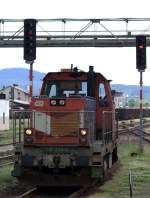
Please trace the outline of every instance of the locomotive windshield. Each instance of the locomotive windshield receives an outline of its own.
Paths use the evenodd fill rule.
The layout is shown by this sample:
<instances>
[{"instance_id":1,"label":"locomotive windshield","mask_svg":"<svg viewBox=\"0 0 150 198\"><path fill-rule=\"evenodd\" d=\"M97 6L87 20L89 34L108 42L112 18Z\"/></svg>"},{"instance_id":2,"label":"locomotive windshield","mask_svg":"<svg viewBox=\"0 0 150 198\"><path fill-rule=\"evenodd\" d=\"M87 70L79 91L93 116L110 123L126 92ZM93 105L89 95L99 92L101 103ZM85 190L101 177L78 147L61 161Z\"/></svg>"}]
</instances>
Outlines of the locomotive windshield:
<instances>
[{"instance_id":1,"label":"locomotive windshield","mask_svg":"<svg viewBox=\"0 0 150 198\"><path fill-rule=\"evenodd\" d=\"M44 93L43 91L42 95L45 95L49 97L68 97L72 95L82 95L87 96L87 82L85 81L64 81L66 80L62 81L60 81L56 80L58 81L48 81L45 86Z\"/></svg>"}]
</instances>

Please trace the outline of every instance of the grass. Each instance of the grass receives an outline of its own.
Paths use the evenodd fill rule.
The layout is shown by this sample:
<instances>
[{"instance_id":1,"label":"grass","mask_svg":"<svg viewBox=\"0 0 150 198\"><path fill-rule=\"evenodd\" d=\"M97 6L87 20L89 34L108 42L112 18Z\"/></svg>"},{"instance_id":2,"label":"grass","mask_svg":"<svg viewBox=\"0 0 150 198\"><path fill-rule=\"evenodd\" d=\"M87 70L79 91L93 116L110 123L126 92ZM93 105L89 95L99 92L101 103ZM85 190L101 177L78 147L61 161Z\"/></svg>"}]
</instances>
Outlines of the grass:
<instances>
[{"instance_id":1,"label":"grass","mask_svg":"<svg viewBox=\"0 0 150 198\"><path fill-rule=\"evenodd\" d=\"M5 131L0 131L0 144L6 144L13 143L13 123L11 119L10 122L10 129ZM19 139L19 120L16 120L16 141L20 140ZM20 124L21 129L20 127L20 129L22 133L23 134L23 126L27 126L28 120L23 120ZM23 135L22 136L23 139Z\"/></svg>"},{"instance_id":2,"label":"grass","mask_svg":"<svg viewBox=\"0 0 150 198\"><path fill-rule=\"evenodd\" d=\"M5 144L9 144L13 143L13 132L11 128L10 130L4 131L0 133L0 145ZM17 132L16 135L16 141L20 140L19 139L19 132Z\"/></svg>"},{"instance_id":3,"label":"grass","mask_svg":"<svg viewBox=\"0 0 150 198\"><path fill-rule=\"evenodd\" d=\"M4 167L0 167L0 192L5 191L11 187L12 188L16 186L17 185L17 181L16 178L15 178L11 176L11 172L13 168L13 165L8 165Z\"/></svg>"},{"instance_id":4,"label":"grass","mask_svg":"<svg viewBox=\"0 0 150 198\"><path fill-rule=\"evenodd\" d=\"M0 144L12 143L13 141L13 135L12 130L7 130L9 131L3 131L3 133L0 133Z\"/></svg>"},{"instance_id":5,"label":"grass","mask_svg":"<svg viewBox=\"0 0 150 198\"><path fill-rule=\"evenodd\" d=\"M88 198L100 198L98 197L105 198L129 198L128 176L129 170L131 170L133 175L134 190L133 191L133 198L149 198L150 196L150 167L150 145L145 145L144 153L140 153L139 149L137 145L133 144L127 145L129 144L125 144L123 145L119 145L119 158L121 163L121 167L120 168L113 176L112 180L107 181L104 185L99 188L97 192L93 194L88 196ZM129 155L133 152L138 154L134 156Z\"/></svg>"}]
</instances>

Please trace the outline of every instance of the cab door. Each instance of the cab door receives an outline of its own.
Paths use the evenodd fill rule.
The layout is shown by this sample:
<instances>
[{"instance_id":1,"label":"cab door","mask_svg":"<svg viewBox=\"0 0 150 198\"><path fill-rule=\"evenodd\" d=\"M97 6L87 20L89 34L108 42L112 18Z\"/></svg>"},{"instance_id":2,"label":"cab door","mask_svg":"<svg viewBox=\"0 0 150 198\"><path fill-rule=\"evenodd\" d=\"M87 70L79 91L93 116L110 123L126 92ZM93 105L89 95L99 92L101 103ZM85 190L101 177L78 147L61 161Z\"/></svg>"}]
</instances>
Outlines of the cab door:
<instances>
[{"instance_id":1,"label":"cab door","mask_svg":"<svg viewBox=\"0 0 150 198\"><path fill-rule=\"evenodd\" d=\"M108 80L98 80L97 85L97 92L96 98L97 102L96 109L96 140L101 140L103 139L103 135L104 115L108 112L109 115L109 111L112 112L113 105L112 100L111 91L110 87L109 82Z\"/></svg>"}]
</instances>

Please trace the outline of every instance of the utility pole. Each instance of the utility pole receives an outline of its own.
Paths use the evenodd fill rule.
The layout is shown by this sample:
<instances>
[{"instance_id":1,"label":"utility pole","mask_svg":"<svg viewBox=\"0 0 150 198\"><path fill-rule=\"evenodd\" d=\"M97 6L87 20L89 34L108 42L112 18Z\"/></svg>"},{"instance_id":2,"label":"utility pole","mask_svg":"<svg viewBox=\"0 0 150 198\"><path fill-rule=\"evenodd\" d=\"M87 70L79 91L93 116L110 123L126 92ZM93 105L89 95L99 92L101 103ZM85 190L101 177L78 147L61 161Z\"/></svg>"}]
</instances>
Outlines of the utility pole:
<instances>
[{"instance_id":1,"label":"utility pole","mask_svg":"<svg viewBox=\"0 0 150 198\"><path fill-rule=\"evenodd\" d=\"M143 73L144 72L140 71L140 149L142 153L144 148L143 143Z\"/></svg>"},{"instance_id":2,"label":"utility pole","mask_svg":"<svg viewBox=\"0 0 150 198\"><path fill-rule=\"evenodd\" d=\"M29 104L31 101L31 99L33 95L33 65L34 61L29 61L31 62L26 62L30 64L29 77Z\"/></svg>"}]
</instances>

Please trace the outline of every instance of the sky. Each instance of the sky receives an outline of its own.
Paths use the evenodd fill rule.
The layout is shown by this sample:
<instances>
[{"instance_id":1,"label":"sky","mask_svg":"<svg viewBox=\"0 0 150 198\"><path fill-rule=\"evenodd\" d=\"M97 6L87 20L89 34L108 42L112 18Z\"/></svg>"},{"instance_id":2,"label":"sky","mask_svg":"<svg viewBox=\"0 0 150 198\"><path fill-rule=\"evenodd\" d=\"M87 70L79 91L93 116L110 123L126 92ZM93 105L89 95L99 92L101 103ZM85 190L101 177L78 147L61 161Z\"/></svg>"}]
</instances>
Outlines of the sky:
<instances>
[{"instance_id":1,"label":"sky","mask_svg":"<svg viewBox=\"0 0 150 198\"><path fill-rule=\"evenodd\" d=\"M149 10L150 4L150 0L141 0L143 1L135 0L73 0L44 0L40 1L32 0L6 0L1 2L0 19L23 19L28 18L43 19L66 18L121 18L128 17L143 18L150 17ZM113 83L122 84L132 84L136 85L139 84L139 73L136 69L135 48L37 48L37 58L34 64L34 70L42 72L58 71L62 68L68 68L72 64L82 70L88 71L89 64L95 66L95 71L103 74L106 78L111 79ZM29 65L24 62L23 57L23 48L0 48L0 69L7 68L16 67L20 67L29 68ZM150 85L150 68L150 50L148 46L147 51L147 68L143 76L143 85Z\"/></svg>"}]
</instances>

